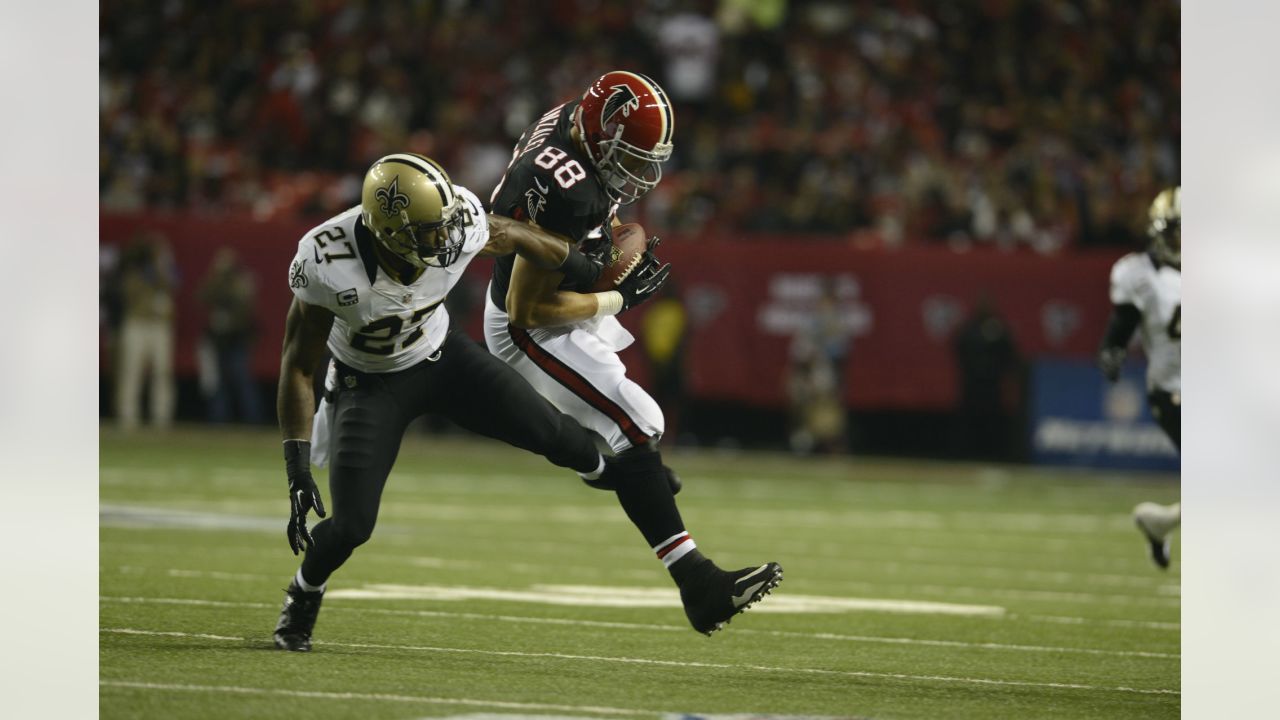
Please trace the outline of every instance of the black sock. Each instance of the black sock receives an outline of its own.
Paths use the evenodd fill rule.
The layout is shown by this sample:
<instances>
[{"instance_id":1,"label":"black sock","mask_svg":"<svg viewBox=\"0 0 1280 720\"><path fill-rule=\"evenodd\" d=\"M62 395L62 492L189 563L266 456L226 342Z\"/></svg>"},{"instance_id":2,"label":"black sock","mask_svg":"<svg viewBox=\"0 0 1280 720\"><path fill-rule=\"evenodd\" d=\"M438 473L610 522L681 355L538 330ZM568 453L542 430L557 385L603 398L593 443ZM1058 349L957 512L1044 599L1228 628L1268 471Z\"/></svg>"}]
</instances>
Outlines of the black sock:
<instances>
[{"instance_id":1,"label":"black sock","mask_svg":"<svg viewBox=\"0 0 1280 720\"><path fill-rule=\"evenodd\" d=\"M668 567L669 572L673 579L678 585L682 585L688 580L701 574L707 572L707 568L715 568L714 563L695 548L686 553L682 558Z\"/></svg>"},{"instance_id":2,"label":"black sock","mask_svg":"<svg viewBox=\"0 0 1280 720\"><path fill-rule=\"evenodd\" d=\"M696 545L685 530L658 451L645 447L626 451L613 458L611 471L617 474L617 497L623 509L665 566L670 567L690 553L695 552Z\"/></svg>"}]
</instances>

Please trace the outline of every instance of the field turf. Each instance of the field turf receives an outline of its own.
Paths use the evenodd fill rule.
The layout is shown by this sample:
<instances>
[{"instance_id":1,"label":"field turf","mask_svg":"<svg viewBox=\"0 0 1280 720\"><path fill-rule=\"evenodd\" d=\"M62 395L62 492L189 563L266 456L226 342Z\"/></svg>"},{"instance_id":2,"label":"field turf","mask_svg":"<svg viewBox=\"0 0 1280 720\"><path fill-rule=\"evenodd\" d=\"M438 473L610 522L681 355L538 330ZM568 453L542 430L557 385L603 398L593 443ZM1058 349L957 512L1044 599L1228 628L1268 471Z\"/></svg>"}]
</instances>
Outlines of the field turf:
<instances>
[{"instance_id":1,"label":"field turf","mask_svg":"<svg viewBox=\"0 0 1280 720\"><path fill-rule=\"evenodd\" d=\"M284 587L298 565L284 538L287 504L279 441L274 432L182 429L160 436L124 436L104 427L100 443L100 713L103 718L240 718L594 717L1131 718L1177 718L1180 707L1180 583L1176 537L1170 572L1154 569L1127 513L1139 500L1176 501L1176 478L865 459L806 461L780 455L671 450L666 459L684 478L681 511L700 548L728 569L776 559L786 575L775 593L710 639L689 629L668 576L610 494L596 491L544 460L493 442L411 433L390 479L375 536L331 579L312 654L275 652L270 639Z\"/></svg>"}]
</instances>

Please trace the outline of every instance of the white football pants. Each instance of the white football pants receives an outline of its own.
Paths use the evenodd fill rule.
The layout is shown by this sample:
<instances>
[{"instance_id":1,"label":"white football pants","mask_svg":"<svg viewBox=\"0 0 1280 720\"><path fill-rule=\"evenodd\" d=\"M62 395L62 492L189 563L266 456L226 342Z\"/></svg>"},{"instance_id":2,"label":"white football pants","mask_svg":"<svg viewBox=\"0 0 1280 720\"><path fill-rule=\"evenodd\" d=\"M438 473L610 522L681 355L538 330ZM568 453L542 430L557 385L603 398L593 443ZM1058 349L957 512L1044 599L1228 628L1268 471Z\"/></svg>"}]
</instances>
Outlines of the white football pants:
<instances>
[{"instance_id":1,"label":"white football pants","mask_svg":"<svg viewBox=\"0 0 1280 720\"><path fill-rule=\"evenodd\" d=\"M518 371L539 393L561 411L602 436L616 453L661 436L664 429L664 416L656 401L638 385L626 377L626 368L615 352L630 342L630 337L612 317L607 319L626 340L619 342L618 336L610 340L579 325L525 330L509 325L507 314L496 307L487 291L483 332L488 350Z\"/></svg>"}]
</instances>

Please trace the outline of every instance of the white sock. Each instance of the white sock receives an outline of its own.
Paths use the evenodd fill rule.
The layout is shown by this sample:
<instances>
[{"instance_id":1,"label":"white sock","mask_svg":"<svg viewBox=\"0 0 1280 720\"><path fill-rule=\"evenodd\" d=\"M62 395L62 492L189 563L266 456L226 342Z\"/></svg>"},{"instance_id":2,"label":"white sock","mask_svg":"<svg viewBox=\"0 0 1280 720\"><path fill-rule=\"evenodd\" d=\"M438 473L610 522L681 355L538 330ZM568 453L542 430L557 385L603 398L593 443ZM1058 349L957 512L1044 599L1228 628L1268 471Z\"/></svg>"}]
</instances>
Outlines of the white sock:
<instances>
[{"instance_id":1,"label":"white sock","mask_svg":"<svg viewBox=\"0 0 1280 720\"><path fill-rule=\"evenodd\" d=\"M593 481L599 479L605 468L605 463L603 455L600 455L598 465L595 471L588 473L578 473L583 479Z\"/></svg>"},{"instance_id":2,"label":"white sock","mask_svg":"<svg viewBox=\"0 0 1280 720\"><path fill-rule=\"evenodd\" d=\"M295 582L301 589L307 592L323 592L327 584L327 582L318 586L312 585L305 580L303 576L300 567L295 576Z\"/></svg>"}]
</instances>

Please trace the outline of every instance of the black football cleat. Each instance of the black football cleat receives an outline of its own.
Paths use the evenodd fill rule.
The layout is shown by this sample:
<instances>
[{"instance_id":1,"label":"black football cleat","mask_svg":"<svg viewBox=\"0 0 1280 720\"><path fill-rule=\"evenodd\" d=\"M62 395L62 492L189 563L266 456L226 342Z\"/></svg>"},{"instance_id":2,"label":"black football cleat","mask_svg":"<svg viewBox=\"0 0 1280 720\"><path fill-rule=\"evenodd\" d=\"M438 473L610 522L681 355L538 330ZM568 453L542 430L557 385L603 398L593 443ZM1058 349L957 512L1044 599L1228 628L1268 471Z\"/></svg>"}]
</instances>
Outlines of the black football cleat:
<instances>
[{"instance_id":1,"label":"black football cleat","mask_svg":"<svg viewBox=\"0 0 1280 720\"><path fill-rule=\"evenodd\" d=\"M704 570L680 586L681 597L687 617L695 630L708 636L724 627L734 616L744 611L767 596L782 581L783 571L779 564L772 562L731 572L723 571L707 560Z\"/></svg>"},{"instance_id":2,"label":"black football cleat","mask_svg":"<svg viewBox=\"0 0 1280 720\"><path fill-rule=\"evenodd\" d=\"M273 637L276 647L283 650L302 652L311 651L311 637L317 618L323 596L323 591L309 592L302 590L294 580L286 590L286 595Z\"/></svg>"},{"instance_id":3,"label":"black football cleat","mask_svg":"<svg viewBox=\"0 0 1280 720\"><path fill-rule=\"evenodd\" d=\"M605 457L605 468L600 477L593 480L582 478L585 484L593 488L606 491L616 491L620 473L617 464L609 457ZM670 468L664 465L662 468L673 495L678 494L682 488L682 482L676 473Z\"/></svg>"}]
</instances>

